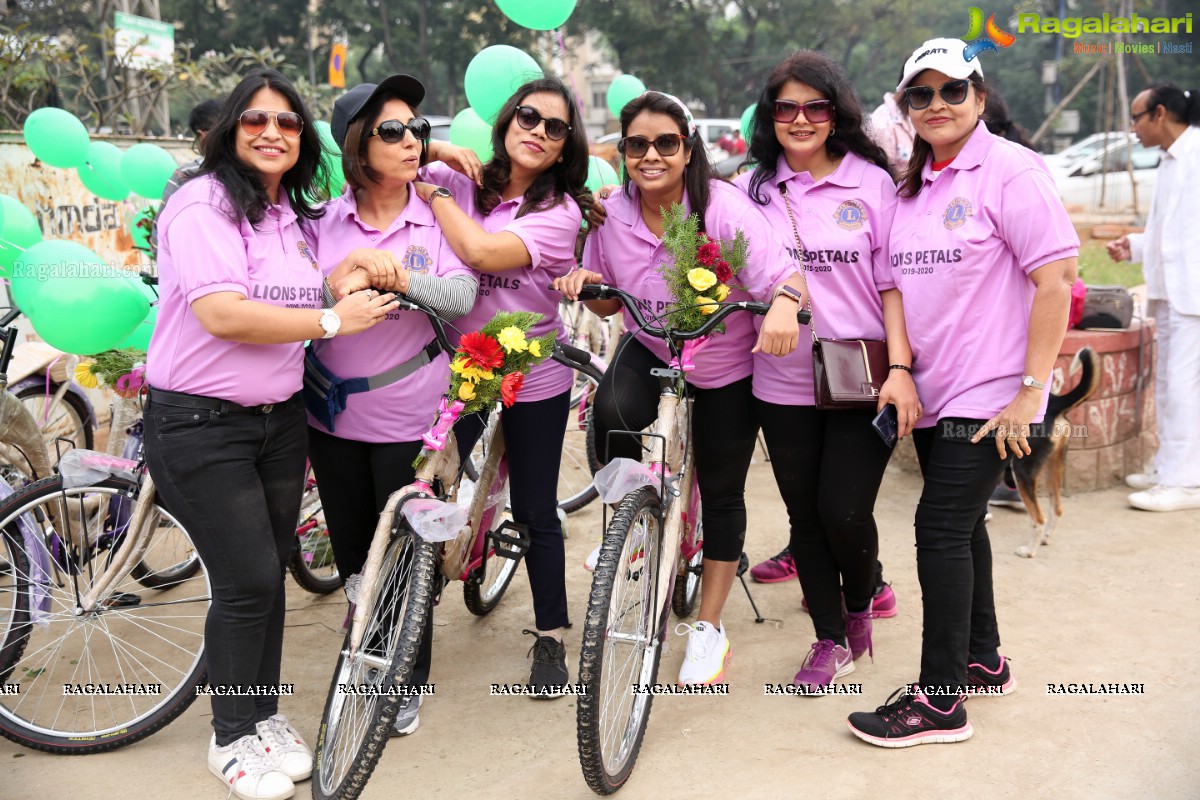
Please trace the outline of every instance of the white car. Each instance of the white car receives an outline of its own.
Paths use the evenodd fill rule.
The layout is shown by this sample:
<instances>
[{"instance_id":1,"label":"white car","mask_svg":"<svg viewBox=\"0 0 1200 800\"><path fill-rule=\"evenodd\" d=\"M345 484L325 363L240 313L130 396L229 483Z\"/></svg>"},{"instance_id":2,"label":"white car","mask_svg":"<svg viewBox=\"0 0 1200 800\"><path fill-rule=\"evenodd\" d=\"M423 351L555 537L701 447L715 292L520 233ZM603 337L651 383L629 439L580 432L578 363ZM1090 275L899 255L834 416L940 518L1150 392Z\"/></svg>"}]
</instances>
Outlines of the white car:
<instances>
[{"instance_id":1,"label":"white car","mask_svg":"<svg viewBox=\"0 0 1200 800\"><path fill-rule=\"evenodd\" d=\"M1080 207L1087 213L1132 213L1143 215L1148 211L1157 175L1157 168L1161 155L1160 147L1146 148L1136 141L1117 141L1064 169L1052 170L1061 197L1065 205Z\"/></svg>"},{"instance_id":2,"label":"white car","mask_svg":"<svg viewBox=\"0 0 1200 800\"><path fill-rule=\"evenodd\" d=\"M1043 155L1043 159L1048 167L1055 172L1062 170L1069 172L1071 166L1097 153L1107 142L1124 141L1127 134L1123 132L1109 132L1107 133L1095 133L1071 145L1058 153Z\"/></svg>"}]
</instances>

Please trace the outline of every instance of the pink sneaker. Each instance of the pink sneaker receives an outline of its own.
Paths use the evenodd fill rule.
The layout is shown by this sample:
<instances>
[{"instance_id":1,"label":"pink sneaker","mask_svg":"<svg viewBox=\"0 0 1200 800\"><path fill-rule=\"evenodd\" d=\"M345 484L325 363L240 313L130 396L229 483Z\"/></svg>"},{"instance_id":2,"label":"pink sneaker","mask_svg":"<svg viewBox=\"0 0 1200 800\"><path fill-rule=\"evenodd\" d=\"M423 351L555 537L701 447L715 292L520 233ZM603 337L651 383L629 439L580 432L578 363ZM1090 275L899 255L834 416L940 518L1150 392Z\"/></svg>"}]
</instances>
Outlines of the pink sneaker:
<instances>
[{"instance_id":1,"label":"pink sneaker","mask_svg":"<svg viewBox=\"0 0 1200 800\"><path fill-rule=\"evenodd\" d=\"M845 612L847 640L853 659L857 660L865 653L869 653L873 662L872 627L872 619L877 615L869 608L861 612Z\"/></svg>"},{"instance_id":2,"label":"pink sneaker","mask_svg":"<svg viewBox=\"0 0 1200 800\"><path fill-rule=\"evenodd\" d=\"M796 577L797 573L793 558L788 549L784 548L780 553L754 566L750 571L752 579L760 583L771 583L787 581Z\"/></svg>"},{"instance_id":3,"label":"pink sneaker","mask_svg":"<svg viewBox=\"0 0 1200 800\"><path fill-rule=\"evenodd\" d=\"M896 616L897 612L895 595L890 585L885 583L877 592L873 598L872 609L876 618L890 618ZM801 607L804 613L810 613L806 598L802 597Z\"/></svg>"},{"instance_id":4,"label":"pink sneaker","mask_svg":"<svg viewBox=\"0 0 1200 800\"><path fill-rule=\"evenodd\" d=\"M793 682L802 694L820 695L838 678L853 672L855 667L852 655L848 649L835 643L831 640L825 639L814 643L800 670L796 674Z\"/></svg>"}]
</instances>

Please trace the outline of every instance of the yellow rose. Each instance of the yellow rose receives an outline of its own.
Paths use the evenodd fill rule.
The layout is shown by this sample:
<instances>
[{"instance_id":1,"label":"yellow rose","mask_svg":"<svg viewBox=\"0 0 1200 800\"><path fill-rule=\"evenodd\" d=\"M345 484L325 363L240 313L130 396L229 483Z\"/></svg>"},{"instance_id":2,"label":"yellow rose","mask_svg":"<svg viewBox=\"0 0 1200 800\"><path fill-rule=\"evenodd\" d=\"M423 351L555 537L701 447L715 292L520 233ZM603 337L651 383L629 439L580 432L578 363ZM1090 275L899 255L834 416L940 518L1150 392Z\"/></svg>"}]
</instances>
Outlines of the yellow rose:
<instances>
[{"instance_id":1,"label":"yellow rose","mask_svg":"<svg viewBox=\"0 0 1200 800\"><path fill-rule=\"evenodd\" d=\"M465 401L472 401L476 396L474 384L467 381L464 381L460 386L458 392L459 399Z\"/></svg>"},{"instance_id":2,"label":"yellow rose","mask_svg":"<svg viewBox=\"0 0 1200 800\"><path fill-rule=\"evenodd\" d=\"M78 364L75 371L75 381L86 388L96 388L100 385L97 378L90 368L94 362L90 361L86 361Z\"/></svg>"},{"instance_id":3,"label":"yellow rose","mask_svg":"<svg viewBox=\"0 0 1200 800\"><path fill-rule=\"evenodd\" d=\"M528 348L528 343L524 331L516 326L509 326L501 330L498 334L497 339L506 352L510 353L515 352L525 352Z\"/></svg>"},{"instance_id":4,"label":"yellow rose","mask_svg":"<svg viewBox=\"0 0 1200 800\"><path fill-rule=\"evenodd\" d=\"M542 356L540 342L539 340L535 339L530 341L528 346L528 350L531 355L536 358L540 358Z\"/></svg>"},{"instance_id":5,"label":"yellow rose","mask_svg":"<svg viewBox=\"0 0 1200 800\"><path fill-rule=\"evenodd\" d=\"M713 292L714 297L718 302L722 302L730 295L730 290L728 286L724 284L719 284Z\"/></svg>"},{"instance_id":6,"label":"yellow rose","mask_svg":"<svg viewBox=\"0 0 1200 800\"><path fill-rule=\"evenodd\" d=\"M705 291L717 283L717 279L714 272L705 268L697 267L688 272L687 277L690 284L697 292L701 292Z\"/></svg>"},{"instance_id":7,"label":"yellow rose","mask_svg":"<svg viewBox=\"0 0 1200 800\"><path fill-rule=\"evenodd\" d=\"M710 315L716 311L719 307L718 302L710 298L701 296L697 298L697 304L701 313L705 315Z\"/></svg>"}]
</instances>

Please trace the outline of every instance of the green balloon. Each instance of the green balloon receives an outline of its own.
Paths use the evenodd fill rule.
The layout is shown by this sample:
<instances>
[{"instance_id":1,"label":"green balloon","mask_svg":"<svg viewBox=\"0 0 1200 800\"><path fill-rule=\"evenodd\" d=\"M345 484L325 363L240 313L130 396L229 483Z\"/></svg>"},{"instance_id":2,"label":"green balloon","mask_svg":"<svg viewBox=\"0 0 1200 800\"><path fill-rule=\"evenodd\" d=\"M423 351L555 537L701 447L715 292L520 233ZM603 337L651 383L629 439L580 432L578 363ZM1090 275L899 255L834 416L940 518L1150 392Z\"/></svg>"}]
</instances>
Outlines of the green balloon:
<instances>
[{"instance_id":1,"label":"green balloon","mask_svg":"<svg viewBox=\"0 0 1200 800\"><path fill-rule=\"evenodd\" d=\"M14 261L21 255L23 250L41 241L42 235L38 222L33 213L16 199L7 195L0 195L0 208L3 214L3 223L0 227L0 278L9 278Z\"/></svg>"},{"instance_id":2,"label":"green balloon","mask_svg":"<svg viewBox=\"0 0 1200 800\"><path fill-rule=\"evenodd\" d=\"M585 184L590 191L597 192L603 185L620 185L620 180L615 170L608 161L595 156L589 156L589 167L588 174Z\"/></svg>"},{"instance_id":3,"label":"green balloon","mask_svg":"<svg viewBox=\"0 0 1200 800\"><path fill-rule=\"evenodd\" d=\"M157 321L158 309L158 298L153 289L138 279L136 285L150 304L149 310L147 315L122 342L117 345L117 349L134 348L142 350L148 350L151 336Z\"/></svg>"},{"instance_id":4,"label":"green balloon","mask_svg":"<svg viewBox=\"0 0 1200 800\"><path fill-rule=\"evenodd\" d=\"M120 173L124 183L135 193L148 199L157 200L161 198L171 176L178 167L176 159L160 146L150 143L138 143L129 148L122 156L120 164Z\"/></svg>"},{"instance_id":5,"label":"green balloon","mask_svg":"<svg viewBox=\"0 0 1200 800\"><path fill-rule=\"evenodd\" d=\"M493 153L491 138L492 134L492 127L482 119L478 113L472 108L466 108L458 113L451 122L449 133L451 143L462 147L466 147L474 151L481 161L485 163L491 160Z\"/></svg>"},{"instance_id":6,"label":"green balloon","mask_svg":"<svg viewBox=\"0 0 1200 800\"><path fill-rule=\"evenodd\" d=\"M520 26L530 29L546 31L558 28L569 18L576 5L576 0L496 0L496 4L503 13Z\"/></svg>"},{"instance_id":7,"label":"green balloon","mask_svg":"<svg viewBox=\"0 0 1200 800\"><path fill-rule=\"evenodd\" d=\"M121 166L123 154L119 148L109 142L97 141L88 146L86 163L77 167L77 172L83 184L97 197L110 200L124 200L131 191L122 176Z\"/></svg>"},{"instance_id":8,"label":"green balloon","mask_svg":"<svg viewBox=\"0 0 1200 800\"><path fill-rule=\"evenodd\" d=\"M630 74L622 74L617 76L609 86L606 97L607 105L613 116L619 118L621 111L625 105L646 91L646 87L641 80Z\"/></svg>"},{"instance_id":9,"label":"green balloon","mask_svg":"<svg viewBox=\"0 0 1200 800\"><path fill-rule=\"evenodd\" d=\"M17 257L13 266L10 288L13 301L27 316L31 316L40 290L52 281L67 274L71 271L79 272L79 264L93 264L100 259L93 251L78 243L64 240L46 240L34 244Z\"/></svg>"},{"instance_id":10,"label":"green balloon","mask_svg":"<svg viewBox=\"0 0 1200 800\"><path fill-rule=\"evenodd\" d=\"M88 131L81 121L72 114L62 109L46 107L37 109L26 118L23 129L26 143L37 158L49 165L64 168L74 168L86 162L89 143Z\"/></svg>"},{"instance_id":11,"label":"green balloon","mask_svg":"<svg viewBox=\"0 0 1200 800\"><path fill-rule=\"evenodd\" d=\"M740 118L740 128L744 139L749 143L752 138L754 123L754 118L757 108L757 103L753 103L744 110Z\"/></svg>"},{"instance_id":12,"label":"green balloon","mask_svg":"<svg viewBox=\"0 0 1200 800\"><path fill-rule=\"evenodd\" d=\"M344 189L345 181L341 151L333 138L330 124L323 120L318 120L315 124L322 147L322 160L326 163L329 174L329 180L323 189L327 199L334 198L341 195Z\"/></svg>"},{"instance_id":13,"label":"green balloon","mask_svg":"<svg viewBox=\"0 0 1200 800\"><path fill-rule=\"evenodd\" d=\"M508 45L492 45L480 51L470 62L465 73L464 86L469 104L488 125L494 124L502 107L519 87L532 80L543 77L544 73L533 58L524 52Z\"/></svg>"}]
</instances>

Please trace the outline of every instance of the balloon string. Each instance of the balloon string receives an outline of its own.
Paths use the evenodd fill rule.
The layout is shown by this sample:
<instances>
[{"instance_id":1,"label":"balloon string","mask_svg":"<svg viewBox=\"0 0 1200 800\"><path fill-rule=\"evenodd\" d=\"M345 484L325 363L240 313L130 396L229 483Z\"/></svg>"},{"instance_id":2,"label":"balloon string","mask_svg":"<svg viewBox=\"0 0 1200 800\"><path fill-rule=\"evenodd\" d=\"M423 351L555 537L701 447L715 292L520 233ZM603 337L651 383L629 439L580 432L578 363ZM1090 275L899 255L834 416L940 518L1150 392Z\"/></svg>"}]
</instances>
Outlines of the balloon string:
<instances>
[{"instance_id":1,"label":"balloon string","mask_svg":"<svg viewBox=\"0 0 1200 800\"><path fill-rule=\"evenodd\" d=\"M567 71L577 107L578 105L581 121L584 117L586 112L580 95L575 84L574 77L566 68L566 51L564 38L562 32L561 26L555 30L556 39L560 52L560 57L563 61L563 68L566 73Z\"/></svg>"},{"instance_id":2,"label":"balloon string","mask_svg":"<svg viewBox=\"0 0 1200 800\"><path fill-rule=\"evenodd\" d=\"M12 247L17 249L22 252L26 252L26 248L22 248L14 243L0 237L0 247Z\"/></svg>"}]
</instances>

